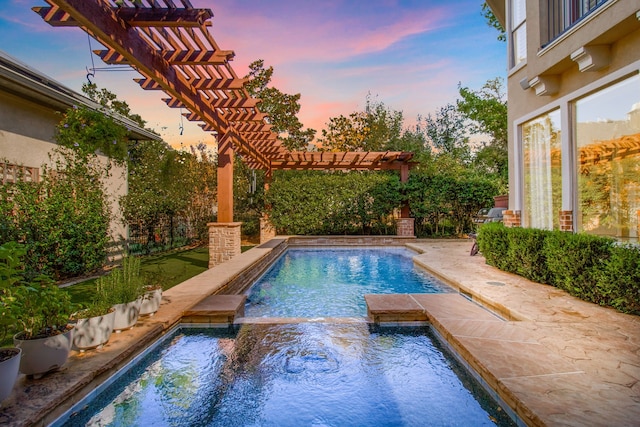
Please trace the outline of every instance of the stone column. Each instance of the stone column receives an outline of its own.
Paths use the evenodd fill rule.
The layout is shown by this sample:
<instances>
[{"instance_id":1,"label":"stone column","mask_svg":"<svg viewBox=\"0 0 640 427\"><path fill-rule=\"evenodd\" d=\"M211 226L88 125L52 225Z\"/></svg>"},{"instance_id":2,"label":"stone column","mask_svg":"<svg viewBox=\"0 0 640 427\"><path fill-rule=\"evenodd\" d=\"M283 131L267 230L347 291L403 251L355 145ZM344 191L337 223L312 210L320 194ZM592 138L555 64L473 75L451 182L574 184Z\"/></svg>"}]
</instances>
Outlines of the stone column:
<instances>
[{"instance_id":1,"label":"stone column","mask_svg":"<svg viewBox=\"0 0 640 427\"><path fill-rule=\"evenodd\" d=\"M559 225L560 231L574 232L573 221L573 211L569 210L565 211L561 210L559 213Z\"/></svg>"},{"instance_id":2,"label":"stone column","mask_svg":"<svg viewBox=\"0 0 640 427\"><path fill-rule=\"evenodd\" d=\"M207 224L209 229L209 268L216 266L240 254L241 252L241 222L235 222L223 223L217 222Z\"/></svg>"},{"instance_id":3,"label":"stone column","mask_svg":"<svg viewBox=\"0 0 640 427\"><path fill-rule=\"evenodd\" d=\"M263 215L260 219L260 244L264 243L276 236L276 232L274 227L270 221L268 215Z\"/></svg>"},{"instance_id":4,"label":"stone column","mask_svg":"<svg viewBox=\"0 0 640 427\"><path fill-rule=\"evenodd\" d=\"M414 230L414 224L415 218L406 218L402 217L397 219L397 235L405 237L412 237L415 235Z\"/></svg>"},{"instance_id":5,"label":"stone column","mask_svg":"<svg viewBox=\"0 0 640 427\"><path fill-rule=\"evenodd\" d=\"M415 220L414 218L410 217L410 209L408 201L405 201L401 207L400 216L397 220L397 235L405 237L411 237L415 236L414 226ZM409 165L405 163L401 165L400 172L400 179L402 183L407 183L409 176Z\"/></svg>"}]
</instances>

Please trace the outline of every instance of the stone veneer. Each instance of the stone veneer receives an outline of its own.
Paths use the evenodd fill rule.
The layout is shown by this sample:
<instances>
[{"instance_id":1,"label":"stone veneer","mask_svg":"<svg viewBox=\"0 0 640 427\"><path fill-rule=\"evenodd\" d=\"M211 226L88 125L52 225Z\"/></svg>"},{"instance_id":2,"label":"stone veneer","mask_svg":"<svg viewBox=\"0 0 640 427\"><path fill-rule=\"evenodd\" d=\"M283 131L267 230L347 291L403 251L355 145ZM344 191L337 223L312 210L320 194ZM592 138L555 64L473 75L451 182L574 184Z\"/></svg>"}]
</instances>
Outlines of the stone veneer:
<instances>
[{"instance_id":1,"label":"stone veneer","mask_svg":"<svg viewBox=\"0 0 640 427\"><path fill-rule=\"evenodd\" d=\"M403 236L410 237L415 235L414 230L414 226L415 218L397 218L397 236Z\"/></svg>"},{"instance_id":2,"label":"stone veneer","mask_svg":"<svg viewBox=\"0 0 640 427\"><path fill-rule=\"evenodd\" d=\"M260 243L264 243L268 241L276 236L276 232L274 227L270 221L268 217L264 216L260 218Z\"/></svg>"},{"instance_id":3,"label":"stone veneer","mask_svg":"<svg viewBox=\"0 0 640 427\"><path fill-rule=\"evenodd\" d=\"M400 246L415 241L415 236L377 236L344 235L340 236L291 236L287 238L288 246Z\"/></svg>"},{"instance_id":4,"label":"stone veneer","mask_svg":"<svg viewBox=\"0 0 640 427\"><path fill-rule=\"evenodd\" d=\"M213 267L231 259L241 253L241 222L221 223L208 223L209 231L209 268Z\"/></svg>"},{"instance_id":5,"label":"stone veneer","mask_svg":"<svg viewBox=\"0 0 640 427\"><path fill-rule=\"evenodd\" d=\"M559 213L559 227L560 231L574 232L573 225L573 210L568 210L564 211L560 210Z\"/></svg>"},{"instance_id":6,"label":"stone veneer","mask_svg":"<svg viewBox=\"0 0 640 427\"><path fill-rule=\"evenodd\" d=\"M507 210L503 212L503 222L506 227L520 227L521 225L521 211L517 210L515 211L511 210Z\"/></svg>"},{"instance_id":7,"label":"stone veneer","mask_svg":"<svg viewBox=\"0 0 640 427\"><path fill-rule=\"evenodd\" d=\"M288 247L286 239L273 239L267 243L260 245L259 248L264 249L271 249L267 254L252 264L250 268L245 269L233 277L233 279L226 283L217 290L215 294L222 295L233 295L242 293L254 283L273 263Z\"/></svg>"}]
</instances>

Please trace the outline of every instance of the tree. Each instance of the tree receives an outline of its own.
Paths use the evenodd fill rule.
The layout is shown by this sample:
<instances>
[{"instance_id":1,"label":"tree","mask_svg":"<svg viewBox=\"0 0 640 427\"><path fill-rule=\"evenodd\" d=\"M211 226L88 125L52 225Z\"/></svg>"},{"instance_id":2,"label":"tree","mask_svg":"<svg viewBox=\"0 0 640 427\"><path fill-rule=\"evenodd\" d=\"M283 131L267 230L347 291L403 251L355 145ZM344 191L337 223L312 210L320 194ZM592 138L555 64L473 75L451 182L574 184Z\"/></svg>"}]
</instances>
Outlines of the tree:
<instances>
[{"instance_id":1,"label":"tree","mask_svg":"<svg viewBox=\"0 0 640 427\"><path fill-rule=\"evenodd\" d=\"M463 164L468 163L471 155L469 146L468 144L469 140L466 128L466 117L452 104L448 104L442 107L433 114L430 113L425 119L426 127L425 131L429 142L435 151L437 156L447 156Z\"/></svg>"},{"instance_id":2,"label":"tree","mask_svg":"<svg viewBox=\"0 0 640 427\"><path fill-rule=\"evenodd\" d=\"M322 145L322 149L330 151L404 151L413 152L418 155L424 154L427 149L423 129L419 123L415 129L403 129L404 118L402 112L387 107L384 103L374 100L368 94L366 102L365 110L353 112L347 117L343 115L330 119L326 129L321 132L323 136L319 141Z\"/></svg>"},{"instance_id":3,"label":"tree","mask_svg":"<svg viewBox=\"0 0 640 427\"><path fill-rule=\"evenodd\" d=\"M462 99L457 101L458 110L471 121L470 128L473 133L486 134L490 138L476 154L475 162L483 171L499 175L506 185L508 177L508 155L507 106L506 95L503 90L503 81L500 77L486 82L480 90L474 91L466 87L459 86L459 92Z\"/></svg>"},{"instance_id":4,"label":"tree","mask_svg":"<svg viewBox=\"0 0 640 427\"><path fill-rule=\"evenodd\" d=\"M365 142L367 134L366 125L366 114L362 112L353 112L347 118L343 115L336 117L330 118L327 124L327 129L322 129L322 138L319 139L319 143L322 150L339 152L358 151L369 151Z\"/></svg>"},{"instance_id":5,"label":"tree","mask_svg":"<svg viewBox=\"0 0 640 427\"><path fill-rule=\"evenodd\" d=\"M82 92L95 102L98 103L106 109L112 112L119 114L132 120L137 123L140 127L145 128L146 123L140 115L132 113L129 106L125 101L117 100L117 95L104 88L99 89L95 83L83 83L82 88Z\"/></svg>"},{"instance_id":6,"label":"tree","mask_svg":"<svg viewBox=\"0 0 640 427\"><path fill-rule=\"evenodd\" d=\"M506 33L504 28L498 20L486 2L482 6L482 14L486 21L489 26L495 29L499 32L497 39L504 42L506 41Z\"/></svg>"},{"instance_id":7,"label":"tree","mask_svg":"<svg viewBox=\"0 0 640 427\"><path fill-rule=\"evenodd\" d=\"M269 122L272 126L272 130L278 133L283 144L286 148L293 151L305 149L315 136L316 132L313 128L303 129L303 125L297 116L300 110L300 102L301 94L287 94L274 87L269 87L274 71L273 67L264 68L264 60L260 59L250 64L250 72L245 76L248 80L244 87L252 96L260 99L259 110L269 116Z\"/></svg>"}]
</instances>

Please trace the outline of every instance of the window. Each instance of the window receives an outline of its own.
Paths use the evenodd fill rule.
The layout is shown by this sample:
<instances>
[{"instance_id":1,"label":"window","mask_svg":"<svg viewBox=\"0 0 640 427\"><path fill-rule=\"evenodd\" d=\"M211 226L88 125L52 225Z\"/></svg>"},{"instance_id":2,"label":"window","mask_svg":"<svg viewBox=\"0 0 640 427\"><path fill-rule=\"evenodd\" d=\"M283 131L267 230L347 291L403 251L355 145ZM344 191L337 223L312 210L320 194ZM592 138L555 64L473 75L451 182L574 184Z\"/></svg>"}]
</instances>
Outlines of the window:
<instances>
[{"instance_id":1,"label":"window","mask_svg":"<svg viewBox=\"0 0 640 427\"><path fill-rule=\"evenodd\" d=\"M621 239L637 240L640 217L640 76L637 75L585 97L575 102L575 141L577 149L578 185L578 201L577 230L599 235L607 235Z\"/></svg>"},{"instance_id":2,"label":"window","mask_svg":"<svg viewBox=\"0 0 640 427\"><path fill-rule=\"evenodd\" d=\"M547 43L553 40L566 31L607 1L608 0L546 0L547 6L548 26Z\"/></svg>"},{"instance_id":3,"label":"window","mask_svg":"<svg viewBox=\"0 0 640 427\"><path fill-rule=\"evenodd\" d=\"M3 184L21 182L19 181L28 182L39 182L39 168L16 165L5 162L0 162L0 173L1 183Z\"/></svg>"},{"instance_id":4,"label":"window","mask_svg":"<svg viewBox=\"0 0 640 427\"><path fill-rule=\"evenodd\" d=\"M522 124L523 172L524 184L522 222L524 226L542 229L559 229L559 224L558 214L561 208L562 197L561 154L561 139L560 110L558 109Z\"/></svg>"},{"instance_id":5,"label":"window","mask_svg":"<svg viewBox=\"0 0 640 427\"><path fill-rule=\"evenodd\" d=\"M513 67L525 61L527 56L526 19L526 0L511 0L509 13L510 19L510 32L511 36L510 40L511 46L511 66Z\"/></svg>"}]
</instances>

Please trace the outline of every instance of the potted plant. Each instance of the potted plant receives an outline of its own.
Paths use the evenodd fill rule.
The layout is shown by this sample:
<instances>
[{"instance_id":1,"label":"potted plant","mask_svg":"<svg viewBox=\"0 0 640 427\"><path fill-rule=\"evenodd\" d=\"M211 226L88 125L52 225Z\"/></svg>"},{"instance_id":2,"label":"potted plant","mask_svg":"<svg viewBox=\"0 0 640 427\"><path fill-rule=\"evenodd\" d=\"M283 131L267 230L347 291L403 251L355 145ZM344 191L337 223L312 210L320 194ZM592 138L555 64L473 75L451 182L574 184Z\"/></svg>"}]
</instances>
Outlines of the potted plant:
<instances>
[{"instance_id":1,"label":"potted plant","mask_svg":"<svg viewBox=\"0 0 640 427\"><path fill-rule=\"evenodd\" d=\"M15 320L12 310L12 288L20 279L18 268L20 264L20 254L24 253L23 249L19 248L15 242L10 242L0 246L0 338L4 344L9 331L15 324ZM0 403L10 395L18 375L20 362L21 349L14 347L0 347Z\"/></svg>"},{"instance_id":2,"label":"potted plant","mask_svg":"<svg viewBox=\"0 0 640 427\"><path fill-rule=\"evenodd\" d=\"M144 293L140 312L140 316L153 316L159 308L162 298L162 294L163 288L162 283L165 276L163 271L159 268L156 272L148 272L144 274L143 283L144 283L143 288Z\"/></svg>"},{"instance_id":3,"label":"potted plant","mask_svg":"<svg viewBox=\"0 0 640 427\"><path fill-rule=\"evenodd\" d=\"M112 305L115 309L115 316L113 330L117 332L132 328L137 322L142 302L142 296L143 292L140 274L140 260L134 257L126 257L123 261L122 267L114 269L109 275L99 278L97 282L97 292L98 298Z\"/></svg>"},{"instance_id":4,"label":"potted plant","mask_svg":"<svg viewBox=\"0 0 640 427\"><path fill-rule=\"evenodd\" d=\"M9 276L12 283L3 299L4 308L15 323L16 333L13 340L16 347L21 349L20 372L28 376L38 378L50 371L61 367L67 360L71 347L73 336L73 325L69 324L70 314L75 310L68 293L58 288L53 280L45 275L40 275L30 280L25 279L22 258L25 254L23 247L14 243L10 243L8 249L12 256ZM3 248L8 248L6 243Z\"/></svg>"},{"instance_id":5,"label":"potted plant","mask_svg":"<svg viewBox=\"0 0 640 427\"><path fill-rule=\"evenodd\" d=\"M113 331L116 311L113 306L98 295L93 302L84 308L73 314L72 318L76 321L73 343L74 347L82 352L89 349L102 348L104 344L108 342Z\"/></svg>"}]
</instances>

